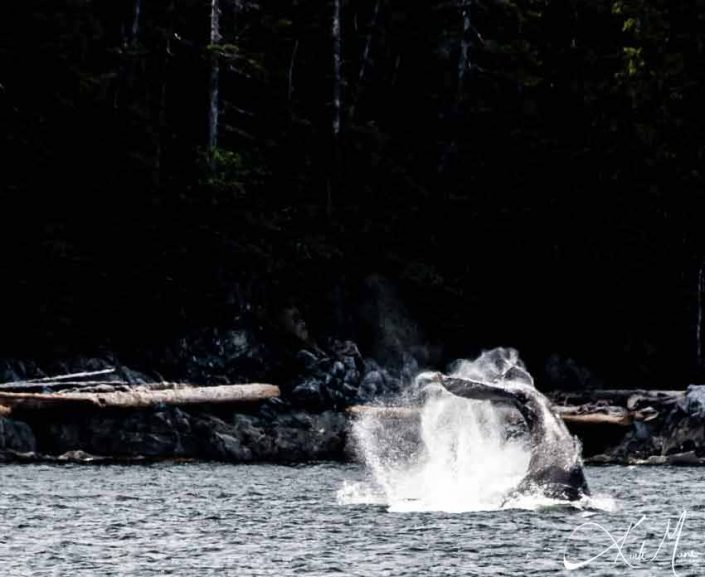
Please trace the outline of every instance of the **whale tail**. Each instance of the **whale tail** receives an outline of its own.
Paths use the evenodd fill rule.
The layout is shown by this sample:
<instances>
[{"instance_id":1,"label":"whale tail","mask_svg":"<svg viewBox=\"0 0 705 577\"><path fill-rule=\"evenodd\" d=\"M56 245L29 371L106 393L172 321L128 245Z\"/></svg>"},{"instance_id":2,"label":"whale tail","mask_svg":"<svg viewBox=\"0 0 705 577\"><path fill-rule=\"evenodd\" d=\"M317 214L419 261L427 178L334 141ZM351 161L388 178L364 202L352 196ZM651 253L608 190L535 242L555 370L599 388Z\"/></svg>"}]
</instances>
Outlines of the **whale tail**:
<instances>
[{"instance_id":1,"label":"whale tail","mask_svg":"<svg viewBox=\"0 0 705 577\"><path fill-rule=\"evenodd\" d=\"M532 386L525 385L511 386L512 379L510 374L502 375L508 382L485 383L462 378L450 377L437 373L431 377L452 394L465 398L510 405L520 412L527 424L532 444L532 454L527 474L515 491L519 494L534 493L541 493L551 498L574 501L590 493L580 458L579 443L570 434L560 419L551 409L549 400ZM516 370L524 370L517 366Z\"/></svg>"}]
</instances>

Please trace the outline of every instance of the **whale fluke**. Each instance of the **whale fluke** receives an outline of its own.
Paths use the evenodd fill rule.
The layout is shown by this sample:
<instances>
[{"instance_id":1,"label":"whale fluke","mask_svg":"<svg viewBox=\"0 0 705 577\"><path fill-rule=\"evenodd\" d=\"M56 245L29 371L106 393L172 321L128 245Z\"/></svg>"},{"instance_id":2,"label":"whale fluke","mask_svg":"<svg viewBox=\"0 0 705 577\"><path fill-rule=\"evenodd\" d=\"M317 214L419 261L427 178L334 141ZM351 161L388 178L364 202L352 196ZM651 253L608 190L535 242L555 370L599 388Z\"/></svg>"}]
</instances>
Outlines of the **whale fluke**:
<instances>
[{"instance_id":1,"label":"whale fluke","mask_svg":"<svg viewBox=\"0 0 705 577\"><path fill-rule=\"evenodd\" d=\"M438 382L452 394L465 398L509 405L517 409L526 421L531 439L531 455L527 473L515 491L517 494L540 493L551 498L573 501L590 494L582 466L580 442L570 434L562 420L553 410L549 400L534 387L521 378L527 374L522 367L514 366L495 382L488 383L436 373L429 379ZM524 373L519 376L516 371Z\"/></svg>"}]
</instances>

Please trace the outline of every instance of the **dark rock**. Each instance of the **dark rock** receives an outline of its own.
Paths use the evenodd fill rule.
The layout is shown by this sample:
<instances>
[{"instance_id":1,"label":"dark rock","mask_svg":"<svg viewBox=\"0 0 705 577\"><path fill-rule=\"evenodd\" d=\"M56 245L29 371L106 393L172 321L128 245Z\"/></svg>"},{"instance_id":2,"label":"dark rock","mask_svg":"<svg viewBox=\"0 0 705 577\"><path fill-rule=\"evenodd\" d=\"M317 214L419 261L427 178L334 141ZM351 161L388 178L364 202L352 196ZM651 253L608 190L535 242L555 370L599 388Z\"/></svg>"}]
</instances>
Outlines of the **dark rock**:
<instances>
[{"instance_id":1,"label":"dark rock","mask_svg":"<svg viewBox=\"0 0 705 577\"><path fill-rule=\"evenodd\" d=\"M584 459L586 464L597 465L619 464L623 464L626 462L613 455L609 454L603 454L601 453Z\"/></svg>"},{"instance_id":2,"label":"dark rock","mask_svg":"<svg viewBox=\"0 0 705 577\"><path fill-rule=\"evenodd\" d=\"M340 361L335 361L332 366L330 370L330 374L335 378L342 378L345 374L346 370L346 366Z\"/></svg>"},{"instance_id":3,"label":"dark rock","mask_svg":"<svg viewBox=\"0 0 705 577\"><path fill-rule=\"evenodd\" d=\"M687 466L694 465L699 465L704 463L705 459L696 455L695 451L691 451L684 452L671 454L667 456L668 464L675 465L683 465Z\"/></svg>"},{"instance_id":4,"label":"dark rock","mask_svg":"<svg viewBox=\"0 0 705 577\"><path fill-rule=\"evenodd\" d=\"M164 354L160 364L166 365L167 373L176 374L179 379L198 384L216 384L261 381L266 380L271 373L271 367L276 365L276 360L267 344L261 340L254 329L244 326L227 330L205 329L194 332L188 336L182 338Z\"/></svg>"},{"instance_id":5,"label":"dark rock","mask_svg":"<svg viewBox=\"0 0 705 577\"><path fill-rule=\"evenodd\" d=\"M328 339L323 348L315 347L299 350L296 355L296 366L298 370L286 383L281 382L284 400L292 402L296 406L319 409L341 409L356 403L373 401L379 397L391 398L402 390L405 383L411 383L418 369L418 364L413 356L406 353L399 353L399 362L393 372L382 369L375 360L363 358L356 344L348 340Z\"/></svg>"},{"instance_id":6,"label":"dark rock","mask_svg":"<svg viewBox=\"0 0 705 577\"><path fill-rule=\"evenodd\" d=\"M289 409L289 404L281 398L277 397L275 398L268 399L260 404L257 411L260 417L268 420L272 420L281 412Z\"/></svg>"},{"instance_id":7,"label":"dark rock","mask_svg":"<svg viewBox=\"0 0 705 577\"><path fill-rule=\"evenodd\" d=\"M340 411L353 403L356 396L356 391L352 391L352 394L347 390L342 387L338 388L331 388L327 389L327 401L326 405Z\"/></svg>"},{"instance_id":8,"label":"dark rock","mask_svg":"<svg viewBox=\"0 0 705 577\"><path fill-rule=\"evenodd\" d=\"M137 385L149 383L154 382L155 379L149 377L143 374L124 366L119 366L116 371L115 376L125 381L130 385Z\"/></svg>"},{"instance_id":9,"label":"dark rock","mask_svg":"<svg viewBox=\"0 0 705 577\"><path fill-rule=\"evenodd\" d=\"M308 350L302 349L297 353L296 358L297 362L306 370L311 370L318 364L319 358Z\"/></svg>"},{"instance_id":10,"label":"dark rock","mask_svg":"<svg viewBox=\"0 0 705 577\"><path fill-rule=\"evenodd\" d=\"M347 340L342 341L335 339L331 339L328 344L328 347L334 355L339 359L351 358L357 360L361 360L362 357L358 347L353 341Z\"/></svg>"},{"instance_id":11,"label":"dark rock","mask_svg":"<svg viewBox=\"0 0 705 577\"><path fill-rule=\"evenodd\" d=\"M291 393L291 398L297 405L319 407L325 405L325 399L323 392L324 383L315 378L311 378L300 383L295 387Z\"/></svg>"},{"instance_id":12,"label":"dark rock","mask_svg":"<svg viewBox=\"0 0 705 577\"><path fill-rule=\"evenodd\" d=\"M367 381L363 381L358 390L358 395L357 399L359 403L364 404L373 401L377 396L378 392L378 388L375 380L371 380Z\"/></svg>"},{"instance_id":13,"label":"dark rock","mask_svg":"<svg viewBox=\"0 0 705 577\"><path fill-rule=\"evenodd\" d=\"M215 458L223 460L239 462L247 462L252 460L252 451L243 445L240 439L234 436L224 433L215 432L213 435L213 443L212 445L214 450L212 454Z\"/></svg>"},{"instance_id":14,"label":"dark rock","mask_svg":"<svg viewBox=\"0 0 705 577\"><path fill-rule=\"evenodd\" d=\"M384 385L385 380L383 374L378 370L371 370L370 372L366 373L361 383L361 387L365 387L372 388L375 390L380 390Z\"/></svg>"},{"instance_id":15,"label":"dark rock","mask_svg":"<svg viewBox=\"0 0 705 577\"><path fill-rule=\"evenodd\" d=\"M329 411L318 414L299 412L282 419L273 430L274 438L274 448L276 460L289 461L305 461L327 459L342 459L347 428L347 420L343 414Z\"/></svg>"},{"instance_id":16,"label":"dark rock","mask_svg":"<svg viewBox=\"0 0 705 577\"><path fill-rule=\"evenodd\" d=\"M101 462L109 460L108 457L93 455L81 450L73 450L62 454L57 457L58 461L74 462L79 463L84 463Z\"/></svg>"},{"instance_id":17,"label":"dark rock","mask_svg":"<svg viewBox=\"0 0 705 577\"><path fill-rule=\"evenodd\" d=\"M0 450L0 463L34 463L44 461L44 456L33 452L19 452L11 450Z\"/></svg>"},{"instance_id":18,"label":"dark rock","mask_svg":"<svg viewBox=\"0 0 705 577\"><path fill-rule=\"evenodd\" d=\"M668 464L668 458L664 455L651 455L647 457L642 459L631 456L625 461L629 464L650 465L661 465Z\"/></svg>"},{"instance_id":19,"label":"dark rock","mask_svg":"<svg viewBox=\"0 0 705 577\"><path fill-rule=\"evenodd\" d=\"M348 368L343 377L343 381L351 385L357 385L360 380L360 372L355 368Z\"/></svg>"},{"instance_id":20,"label":"dark rock","mask_svg":"<svg viewBox=\"0 0 705 577\"><path fill-rule=\"evenodd\" d=\"M682 402L683 409L689 416L701 419L705 419L705 385L689 385L686 390L686 394Z\"/></svg>"},{"instance_id":21,"label":"dark rock","mask_svg":"<svg viewBox=\"0 0 705 577\"><path fill-rule=\"evenodd\" d=\"M12 365L9 361L3 361L0 365L0 383L5 383L20 381L23 377L18 374L14 369Z\"/></svg>"},{"instance_id":22,"label":"dark rock","mask_svg":"<svg viewBox=\"0 0 705 577\"><path fill-rule=\"evenodd\" d=\"M23 453L27 453L36 451L36 441L32 430L29 425L23 422L5 418L0 418L0 450L5 451L11 451Z\"/></svg>"},{"instance_id":23,"label":"dark rock","mask_svg":"<svg viewBox=\"0 0 705 577\"><path fill-rule=\"evenodd\" d=\"M38 445L40 451L49 455L63 455L72 462L86 461L106 457L122 459L149 458L197 458L235 462L266 461L303 461L335 458L342 459L348 422L343 414L330 411L315 413L302 410L273 410L268 417L262 415L233 412L226 418L199 411L189 412L171 408L161 410L125 411L118 413L99 413L71 416L55 415L55 422L43 423L41 441ZM15 450L32 448L32 445L15 445Z\"/></svg>"}]
</instances>

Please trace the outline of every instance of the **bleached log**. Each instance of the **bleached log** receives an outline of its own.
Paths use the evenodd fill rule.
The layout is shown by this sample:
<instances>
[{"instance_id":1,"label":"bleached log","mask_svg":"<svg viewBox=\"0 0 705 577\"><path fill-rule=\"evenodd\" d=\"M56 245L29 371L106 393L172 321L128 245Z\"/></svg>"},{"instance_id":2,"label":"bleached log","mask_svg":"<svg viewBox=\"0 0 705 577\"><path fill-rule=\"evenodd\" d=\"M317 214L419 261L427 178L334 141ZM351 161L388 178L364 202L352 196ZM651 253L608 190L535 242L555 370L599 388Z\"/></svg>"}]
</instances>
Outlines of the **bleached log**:
<instances>
[{"instance_id":1,"label":"bleached log","mask_svg":"<svg viewBox=\"0 0 705 577\"><path fill-rule=\"evenodd\" d=\"M32 383L28 382L11 384L0 384L0 391L15 392L41 392L47 389L66 389L85 388L108 385L113 387L120 386L131 386L126 381L120 380L112 380L110 381L63 381L39 383Z\"/></svg>"},{"instance_id":2,"label":"bleached log","mask_svg":"<svg viewBox=\"0 0 705 577\"><path fill-rule=\"evenodd\" d=\"M628 426L632 424L636 416L630 413L620 414L596 413L591 413L587 414L559 414L565 423L570 424L603 425L609 425Z\"/></svg>"},{"instance_id":3,"label":"bleached log","mask_svg":"<svg viewBox=\"0 0 705 577\"><path fill-rule=\"evenodd\" d=\"M100 370L74 373L34 379L27 379L0 383L0 387L14 387L24 385L34 385L42 383L51 383L73 379L79 379L87 377L110 374L115 372L116 368L109 368Z\"/></svg>"},{"instance_id":4,"label":"bleached log","mask_svg":"<svg viewBox=\"0 0 705 577\"><path fill-rule=\"evenodd\" d=\"M548 397L557 404L568 405L577 405L602 401L615 405L625 406L630 405L635 405L635 401L654 403L673 403L684 396L685 390L655 390L633 389L594 389L581 391L555 391L547 393Z\"/></svg>"},{"instance_id":5,"label":"bleached log","mask_svg":"<svg viewBox=\"0 0 705 577\"><path fill-rule=\"evenodd\" d=\"M575 408L571 407L566 411L561 407L555 407L556 411L565 423L593 425L610 425L629 426L635 421L651 419L651 414L635 411L625 411L601 412L597 411L580 413L574 412ZM421 407L399 407L391 406L387 407L358 405L347 409L348 413L356 417L371 416L383 418L409 418L418 417L421 411Z\"/></svg>"},{"instance_id":6,"label":"bleached log","mask_svg":"<svg viewBox=\"0 0 705 577\"><path fill-rule=\"evenodd\" d=\"M104 408L145 408L162 405L222 404L255 402L279 396L280 391L277 386L266 384L246 384L242 385L225 385L209 387L195 387L166 390L140 390L100 393L77 392L57 393L16 393L0 392L0 404L14 409L35 410L67 407Z\"/></svg>"},{"instance_id":7,"label":"bleached log","mask_svg":"<svg viewBox=\"0 0 705 577\"><path fill-rule=\"evenodd\" d=\"M396 407L392 406L388 407L380 406L356 405L348 408L347 412L352 415L357 417L368 416L368 415L389 418L409 418L418 417L421 411L421 407Z\"/></svg>"},{"instance_id":8,"label":"bleached log","mask_svg":"<svg viewBox=\"0 0 705 577\"><path fill-rule=\"evenodd\" d=\"M42 382L50 382L95 376L114 373L117 370L113 367L94 371L87 371L56 376L30 380L29 382L37 383Z\"/></svg>"},{"instance_id":9,"label":"bleached log","mask_svg":"<svg viewBox=\"0 0 705 577\"><path fill-rule=\"evenodd\" d=\"M141 390L146 389L154 390L160 389L183 388L189 386L166 382L161 382L137 384L132 384L124 380L109 380L89 381L85 381L63 381L36 383L27 382L14 384L10 383L6 384L0 384L0 391L15 392L23 392L40 393L49 391L54 392L71 392L85 389L89 392L107 392L97 390L91 391L91 389L97 389L104 387Z\"/></svg>"}]
</instances>

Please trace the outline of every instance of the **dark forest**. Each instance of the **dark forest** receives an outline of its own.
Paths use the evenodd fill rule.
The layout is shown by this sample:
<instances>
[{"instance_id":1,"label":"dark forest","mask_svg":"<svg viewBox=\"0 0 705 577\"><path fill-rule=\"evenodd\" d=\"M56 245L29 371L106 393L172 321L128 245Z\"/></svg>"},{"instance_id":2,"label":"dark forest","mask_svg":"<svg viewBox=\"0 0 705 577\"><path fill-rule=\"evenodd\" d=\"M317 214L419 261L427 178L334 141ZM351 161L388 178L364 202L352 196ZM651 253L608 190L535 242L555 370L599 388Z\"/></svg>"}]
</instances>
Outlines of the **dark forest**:
<instances>
[{"instance_id":1,"label":"dark forest","mask_svg":"<svg viewBox=\"0 0 705 577\"><path fill-rule=\"evenodd\" d=\"M705 4L704 0L449 0L430 3L389 0L267 1L241 0L30 0L3 4L0 20L0 124L2 128L0 358L51 362L80 355L113 355L139 369L167 371L176 346L198 355L208 335L248 330L273 351L321 345L330 337L355 340L364 354L392 364L412 354L419 366L437 366L499 345L518 348L541 386L677 388L704 378L702 338L704 290Z\"/></svg>"}]
</instances>

